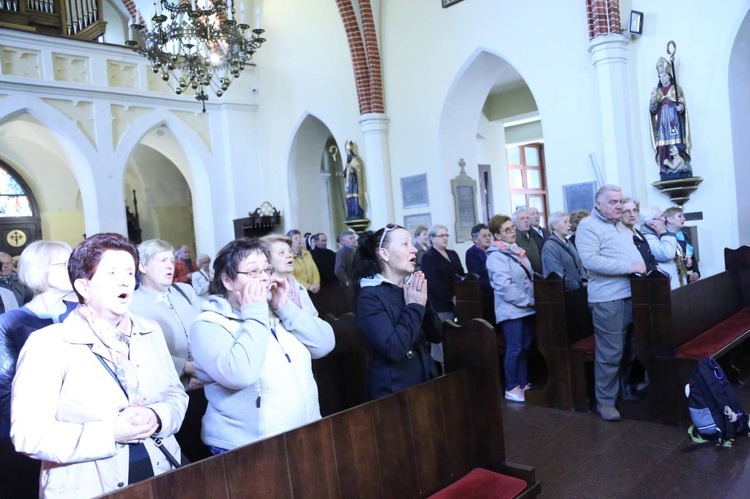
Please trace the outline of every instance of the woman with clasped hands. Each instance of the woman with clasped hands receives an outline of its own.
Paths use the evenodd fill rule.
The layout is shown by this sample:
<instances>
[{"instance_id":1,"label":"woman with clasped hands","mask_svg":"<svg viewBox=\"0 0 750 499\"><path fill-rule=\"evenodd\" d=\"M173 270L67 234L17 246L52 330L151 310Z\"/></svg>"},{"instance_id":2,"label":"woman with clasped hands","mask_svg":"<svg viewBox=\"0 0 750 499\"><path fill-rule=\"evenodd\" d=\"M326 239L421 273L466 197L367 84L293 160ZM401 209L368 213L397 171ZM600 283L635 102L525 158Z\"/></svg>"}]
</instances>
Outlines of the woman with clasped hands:
<instances>
[{"instance_id":1,"label":"woman with clasped hands","mask_svg":"<svg viewBox=\"0 0 750 499\"><path fill-rule=\"evenodd\" d=\"M134 290L138 255L136 247L120 234L96 234L84 241L69 255L68 274L80 304L61 324L54 324L31 334L20 354L12 392L11 437L17 450L41 461L40 497L80 498L97 496L169 470L171 465L150 437L162 437L164 446L176 459L180 459L180 449L173 435L181 427L188 400L175 370L162 333L157 323L130 314L128 310Z\"/></svg>"},{"instance_id":2,"label":"woman with clasped hands","mask_svg":"<svg viewBox=\"0 0 750 499\"><path fill-rule=\"evenodd\" d=\"M375 399L429 380L437 375L436 365L425 346L425 341L442 342L442 324L437 314L427 303L427 281L421 272L414 273L417 251L407 230L394 224L389 224L361 242L355 255L354 266L355 277L360 286L356 307L357 326L363 334L370 359L370 370L368 393L370 399Z\"/></svg>"},{"instance_id":3,"label":"woman with clasped hands","mask_svg":"<svg viewBox=\"0 0 750 499\"><path fill-rule=\"evenodd\" d=\"M203 302L203 311L194 321L190 334L197 376L204 384L208 407L202 421L202 439L215 455L309 423L320 418L317 386L312 373L311 359L323 357L333 349L335 342L331 326L299 308L289 297L289 280L274 277L274 269L269 263L269 246L260 240L243 238L231 242L219 251L214 261L214 276L210 288L212 295Z\"/></svg>"}]
</instances>

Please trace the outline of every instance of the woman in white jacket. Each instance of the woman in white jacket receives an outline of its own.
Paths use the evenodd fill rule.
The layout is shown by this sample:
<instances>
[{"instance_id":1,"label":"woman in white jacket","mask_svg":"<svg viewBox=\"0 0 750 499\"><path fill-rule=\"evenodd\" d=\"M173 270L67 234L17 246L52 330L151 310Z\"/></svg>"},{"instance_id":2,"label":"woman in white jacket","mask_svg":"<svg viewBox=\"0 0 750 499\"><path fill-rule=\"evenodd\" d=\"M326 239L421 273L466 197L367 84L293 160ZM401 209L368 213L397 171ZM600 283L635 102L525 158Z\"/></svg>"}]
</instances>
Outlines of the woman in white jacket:
<instances>
[{"instance_id":1,"label":"woman in white jacket","mask_svg":"<svg viewBox=\"0 0 750 499\"><path fill-rule=\"evenodd\" d=\"M97 496L171 469L169 458L156 445L154 438L160 438L173 459L180 460L180 449L174 437L182 423L187 404L187 397L175 370L162 333L157 323L130 314L128 310L134 289L138 255L135 246L119 234L97 234L85 240L71 253L68 265L68 274L81 304L61 323L52 325L31 334L20 354L12 390L11 437L17 450L41 461L40 497L81 498Z\"/></svg>"},{"instance_id":2,"label":"woman in white jacket","mask_svg":"<svg viewBox=\"0 0 750 499\"><path fill-rule=\"evenodd\" d=\"M333 329L324 321L304 311L289 298L290 281L274 277L274 269L269 263L268 246L260 240L243 238L231 242L219 251L214 261L215 275L210 287L212 294L203 304L203 312L194 320L190 335L197 375L203 381L208 407L202 421L202 439L215 455L303 425L320 418L317 387L312 373L311 359L324 356L334 348Z\"/></svg>"},{"instance_id":3,"label":"woman in white jacket","mask_svg":"<svg viewBox=\"0 0 750 499\"><path fill-rule=\"evenodd\" d=\"M516 232L510 217L503 215L495 215L489 222L489 228L494 238L493 244L487 249L487 268L494 295L496 321L502 328L506 341L506 350L504 364L506 386L505 399L516 402L525 402L524 392L530 387L527 377L528 355L532 333L532 317L534 313L533 271L524 250L516 245Z\"/></svg>"}]
</instances>

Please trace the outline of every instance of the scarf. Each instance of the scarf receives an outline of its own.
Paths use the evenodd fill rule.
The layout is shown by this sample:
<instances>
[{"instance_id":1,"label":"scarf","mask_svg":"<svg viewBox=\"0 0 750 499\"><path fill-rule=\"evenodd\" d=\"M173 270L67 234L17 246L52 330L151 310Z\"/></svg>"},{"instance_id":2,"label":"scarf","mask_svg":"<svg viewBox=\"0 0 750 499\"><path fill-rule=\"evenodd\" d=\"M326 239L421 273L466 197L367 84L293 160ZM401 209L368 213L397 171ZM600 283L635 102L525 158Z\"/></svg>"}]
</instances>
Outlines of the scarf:
<instances>
[{"instance_id":1,"label":"scarf","mask_svg":"<svg viewBox=\"0 0 750 499\"><path fill-rule=\"evenodd\" d=\"M128 314L124 315L116 327L97 317L94 312L87 305L81 305L77 309L79 315L88 325L94 334L104 345L108 350L117 378L125 389L131 406L144 406L145 398L140 389L136 370L129 358L130 343L132 327L132 322Z\"/></svg>"}]
</instances>

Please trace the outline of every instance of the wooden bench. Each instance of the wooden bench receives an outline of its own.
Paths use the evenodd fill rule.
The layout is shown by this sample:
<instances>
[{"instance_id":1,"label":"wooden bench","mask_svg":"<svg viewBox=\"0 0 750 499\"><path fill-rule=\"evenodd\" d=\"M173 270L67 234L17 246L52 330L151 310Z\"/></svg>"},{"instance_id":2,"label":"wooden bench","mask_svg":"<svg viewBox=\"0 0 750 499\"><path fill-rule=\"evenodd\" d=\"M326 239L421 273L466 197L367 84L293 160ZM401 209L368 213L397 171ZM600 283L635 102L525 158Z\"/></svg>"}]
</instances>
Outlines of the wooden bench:
<instances>
[{"instance_id":1,"label":"wooden bench","mask_svg":"<svg viewBox=\"0 0 750 499\"><path fill-rule=\"evenodd\" d=\"M586 410L593 399L592 387L593 373L587 373L594 355L595 345L593 325L588 303L586 287L566 293L562 276L554 272L547 278L534 281L536 318L535 327L538 348L547 365L547 381L541 388L526 392L526 403L568 410Z\"/></svg>"},{"instance_id":2,"label":"wooden bench","mask_svg":"<svg viewBox=\"0 0 750 499\"><path fill-rule=\"evenodd\" d=\"M454 288L456 300L456 315L457 323L462 325L467 323L474 318L481 318L491 324L495 324L494 298L493 294L489 293L482 289L478 274L468 273L463 276L456 275L454 283Z\"/></svg>"},{"instance_id":3,"label":"wooden bench","mask_svg":"<svg viewBox=\"0 0 750 499\"><path fill-rule=\"evenodd\" d=\"M330 314L335 317L339 317L347 313L351 313L355 312L353 295L351 287L334 284L323 286L318 293L309 293L312 302L318 312L320 317L324 317Z\"/></svg>"},{"instance_id":4,"label":"wooden bench","mask_svg":"<svg viewBox=\"0 0 750 499\"><path fill-rule=\"evenodd\" d=\"M681 425L689 424L689 416L684 395L684 385L699 360L708 356L731 361L731 355L750 335L750 311L747 294L743 294L743 288L747 289L750 250L745 248L736 253L731 250L724 250L728 270L671 291L668 277L657 270L644 277L631 279L636 341L638 356L644 364L649 375L650 384L647 395L654 418L662 423Z\"/></svg>"},{"instance_id":5,"label":"wooden bench","mask_svg":"<svg viewBox=\"0 0 750 499\"><path fill-rule=\"evenodd\" d=\"M451 498L449 486L462 487L460 479L479 467L505 476L492 481L508 485L509 496L534 497L542 491L532 468L507 463L505 456L499 383L494 348L494 330L485 321L473 321L465 327L449 331L445 339L446 367L448 374L412 388L359 406L285 433L181 468L112 493L113 497L146 499L150 498L177 497L182 499L239 497L278 498L312 497L417 498L443 491ZM464 491L459 491L459 497L474 497ZM470 482L469 491L477 492Z\"/></svg>"},{"instance_id":6,"label":"wooden bench","mask_svg":"<svg viewBox=\"0 0 750 499\"><path fill-rule=\"evenodd\" d=\"M319 359L313 359L312 368L318 386L320 410L323 417L360 405L367 401L368 362L367 352L363 336L357 327L354 313L348 313L337 319L330 314L324 318L332 326L336 344L334 350L324 357Z\"/></svg>"}]
</instances>

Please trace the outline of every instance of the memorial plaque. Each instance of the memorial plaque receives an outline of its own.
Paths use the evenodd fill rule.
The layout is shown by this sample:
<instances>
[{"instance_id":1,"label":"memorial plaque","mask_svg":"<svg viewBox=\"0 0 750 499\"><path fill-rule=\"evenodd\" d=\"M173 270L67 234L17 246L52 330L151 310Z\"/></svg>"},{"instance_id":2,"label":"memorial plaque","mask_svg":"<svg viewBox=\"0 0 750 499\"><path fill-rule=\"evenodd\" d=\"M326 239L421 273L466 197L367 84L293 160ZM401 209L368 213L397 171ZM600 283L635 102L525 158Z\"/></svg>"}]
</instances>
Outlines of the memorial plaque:
<instances>
[{"instance_id":1,"label":"memorial plaque","mask_svg":"<svg viewBox=\"0 0 750 499\"><path fill-rule=\"evenodd\" d=\"M476 204L477 182L466 174L464 170L466 164L462 158L459 163L461 170L460 174L455 178L451 180L451 185L453 193L454 199L456 222L455 221L456 242L460 243L471 239L471 229L477 222L476 211Z\"/></svg>"}]
</instances>

